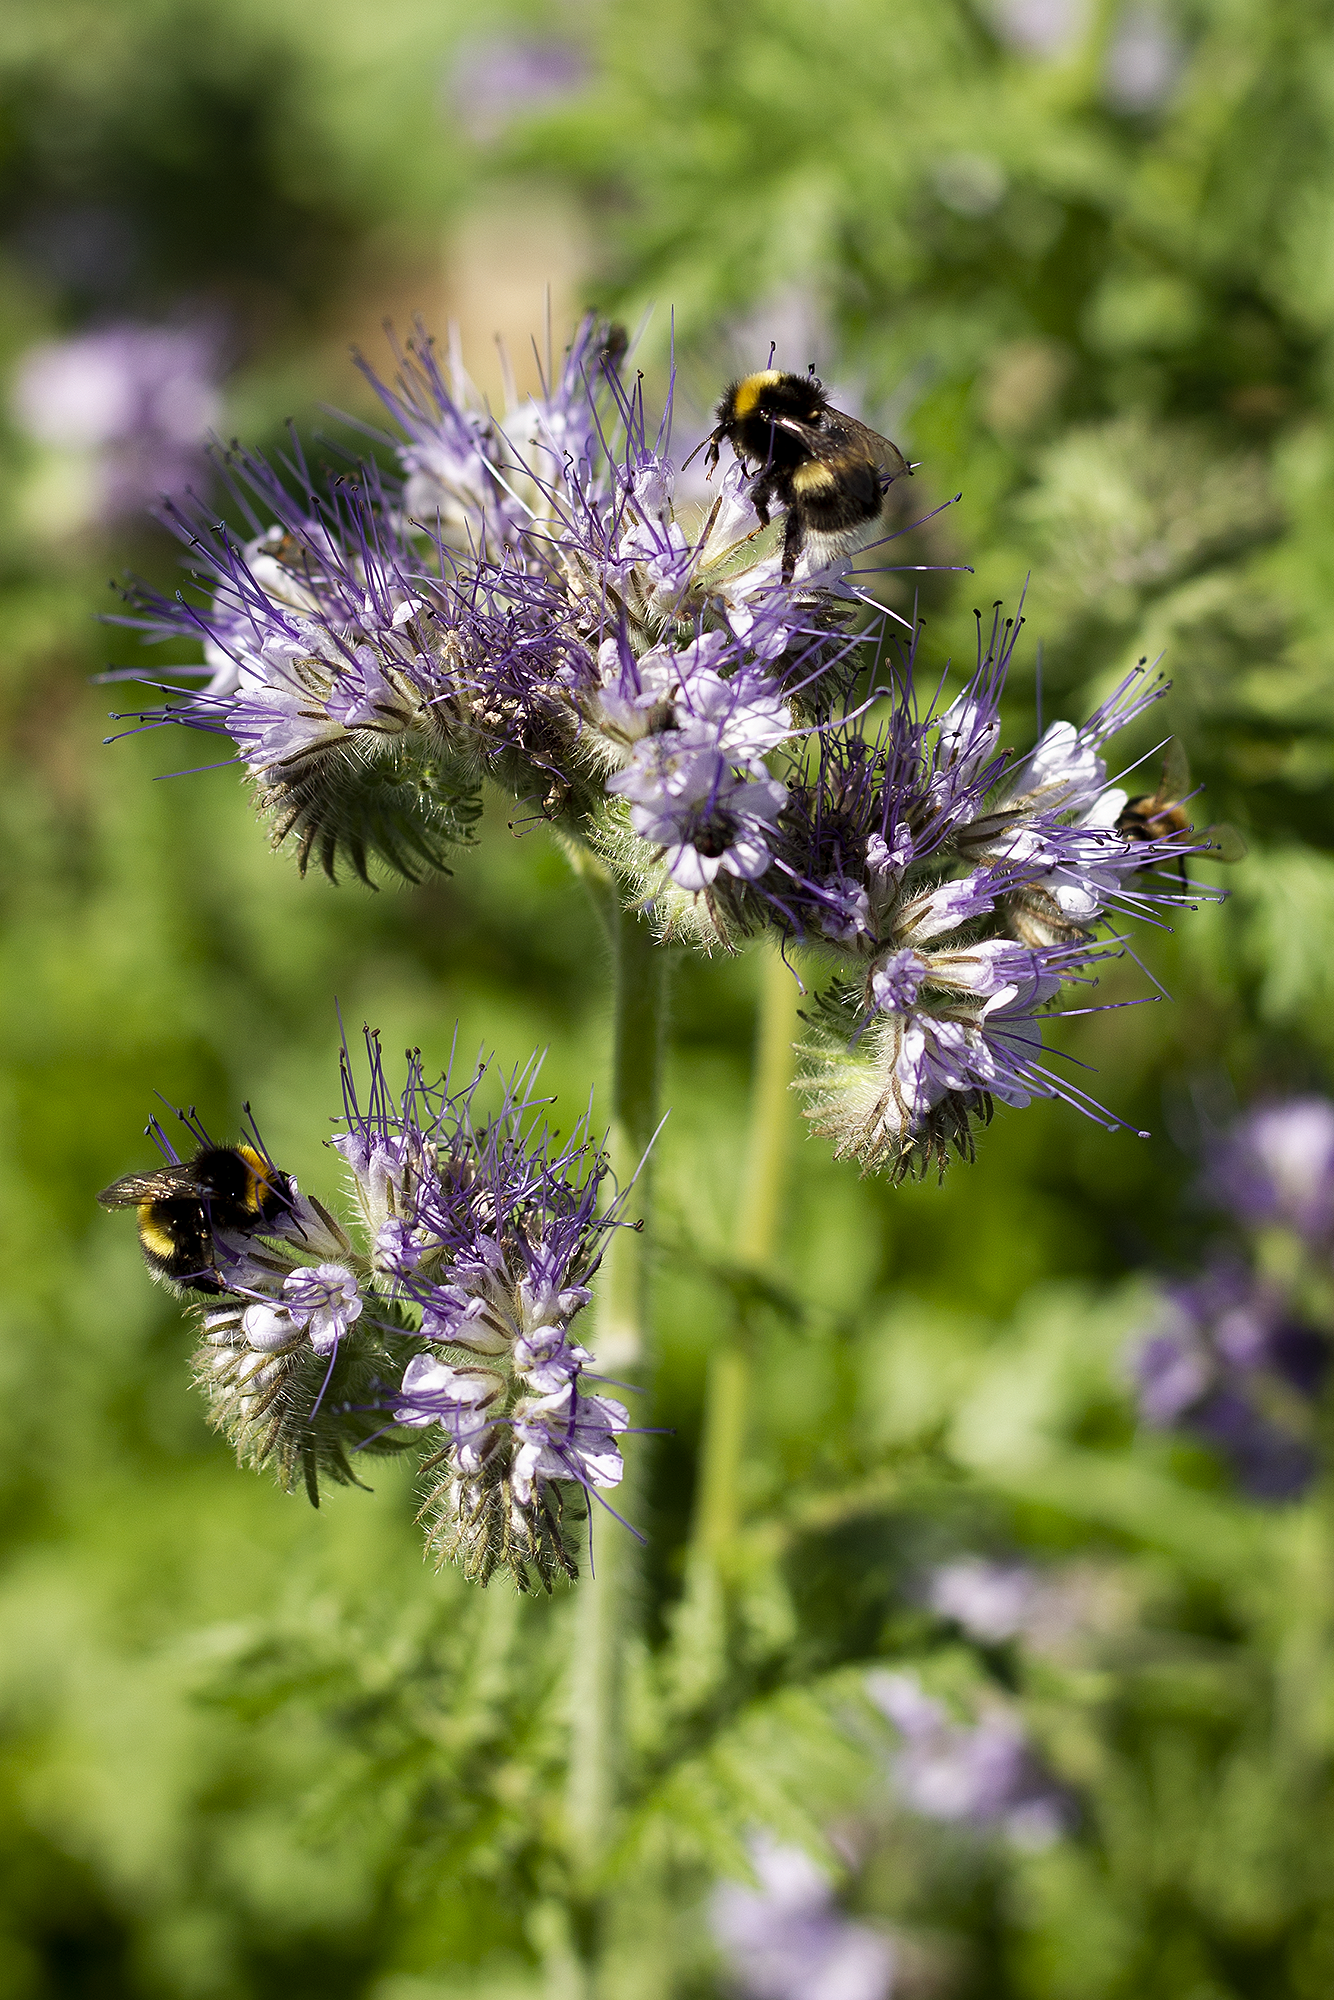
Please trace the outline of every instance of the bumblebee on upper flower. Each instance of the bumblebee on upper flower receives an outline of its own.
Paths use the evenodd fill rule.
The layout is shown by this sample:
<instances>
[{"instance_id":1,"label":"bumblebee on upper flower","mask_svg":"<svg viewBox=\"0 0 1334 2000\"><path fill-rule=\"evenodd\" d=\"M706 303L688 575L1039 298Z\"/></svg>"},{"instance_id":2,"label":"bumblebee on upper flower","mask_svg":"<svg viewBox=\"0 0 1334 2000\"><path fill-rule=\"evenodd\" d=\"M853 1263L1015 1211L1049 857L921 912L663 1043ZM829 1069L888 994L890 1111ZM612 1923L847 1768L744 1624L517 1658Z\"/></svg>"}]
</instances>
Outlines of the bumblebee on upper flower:
<instances>
[{"instance_id":1,"label":"bumblebee on upper flower","mask_svg":"<svg viewBox=\"0 0 1334 2000\"><path fill-rule=\"evenodd\" d=\"M803 551L817 568L840 561L864 545L881 516L888 485L912 469L897 446L847 414L834 409L812 369L804 376L771 368L732 382L717 405L718 426L707 441L710 470L717 466L720 443L727 438L740 462L757 467L747 493L763 524L768 525L770 498L777 499L786 511L782 579L790 583Z\"/></svg>"},{"instance_id":2,"label":"bumblebee on upper flower","mask_svg":"<svg viewBox=\"0 0 1334 2000\"><path fill-rule=\"evenodd\" d=\"M1126 791L1108 780L1104 745L1166 687L1138 672L1086 723L1055 722L1026 756L1001 750L999 706L1020 623L995 618L962 693L923 704L914 688L917 635L889 644L894 617L860 586L851 566L869 536L885 531L885 491L911 469L898 447L832 406L818 380L769 369L734 382L718 405L706 506L678 507L669 417L649 423L641 380L627 376L625 338L590 316L534 394L493 415L470 385L454 347L444 367L424 334L399 351L392 384L367 372L395 426L396 478L370 467L321 483L296 451L280 476L240 452L225 461L234 496L254 531L245 542L186 508L168 510L197 562L192 601L136 592L139 619L152 632L203 640L202 686L148 716L229 735L281 842L294 837L299 861L419 876L469 841L489 782L541 818L667 940L728 950L767 932L815 968L805 1088L813 1125L864 1165L902 1174L971 1146L971 1126L992 1104L1056 1095L1100 1115L1043 1057L1042 1016L1065 987L1086 984L1117 939L1106 925L1198 900L1181 860L1206 846L1178 816L1160 830L1128 821Z\"/></svg>"}]
</instances>

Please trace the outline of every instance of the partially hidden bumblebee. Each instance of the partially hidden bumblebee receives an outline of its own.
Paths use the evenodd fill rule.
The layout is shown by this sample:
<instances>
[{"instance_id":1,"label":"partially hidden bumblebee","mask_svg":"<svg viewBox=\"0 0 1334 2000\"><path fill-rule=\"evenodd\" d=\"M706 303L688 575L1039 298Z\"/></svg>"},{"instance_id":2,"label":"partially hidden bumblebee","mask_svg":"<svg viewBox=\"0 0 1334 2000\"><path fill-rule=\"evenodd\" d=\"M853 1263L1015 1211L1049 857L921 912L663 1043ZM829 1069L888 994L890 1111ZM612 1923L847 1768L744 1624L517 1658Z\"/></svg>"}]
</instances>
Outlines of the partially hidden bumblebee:
<instances>
[{"instance_id":1,"label":"partially hidden bumblebee","mask_svg":"<svg viewBox=\"0 0 1334 2000\"><path fill-rule=\"evenodd\" d=\"M144 1174L128 1174L101 1192L97 1200L107 1208L137 1208L139 1242L151 1273L181 1290L215 1294L225 1290L217 1275L217 1235L243 1237L271 1232L293 1205L294 1193L292 1182L252 1145L224 1146L205 1141L192 1157Z\"/></svg>"},{"instance_id":2,"label":"partially hidden bumblebee","mask_svg":"<svg viewBox=\"0 0 1334 2000\"><path fill-rule=\"evenodd\" d=\"M1188 807L1193 794L1188 759L1180 744L1174 739L1166 751L1161 779L1155 793L1130 798L1116 821L1116 831L1131 842L1144 843L1188 835L1195 830ZM1223 823L1206 828L1203 835L1215 859L1232 864L1246 858L1246 841L1234 827ZM1176 856L1176 865L1185 883L1185 855ZM1145 867L1159 865L1149 861Z\"/></svg>"},{"instance_id":3,"label":"partially hidden bumblebee","mask_svg":"<svg viewBox=\"0 0 1334 2000\"><path fill-rule=\"evenodd\" d=\"M781 575L790 582L799 556L806 550L818 569L863 546L882 511L885 492L894 479L913 470L897 446L855 419L833 408L813 370L805 376L770 368L732 382L716 407L717 426L707 440L709 471L717 465L721 443L726 439L743 465L759 467L747 493L763 525L769 524L771 502L778 501L787 511Z\"/></svg>"}]
</instances>

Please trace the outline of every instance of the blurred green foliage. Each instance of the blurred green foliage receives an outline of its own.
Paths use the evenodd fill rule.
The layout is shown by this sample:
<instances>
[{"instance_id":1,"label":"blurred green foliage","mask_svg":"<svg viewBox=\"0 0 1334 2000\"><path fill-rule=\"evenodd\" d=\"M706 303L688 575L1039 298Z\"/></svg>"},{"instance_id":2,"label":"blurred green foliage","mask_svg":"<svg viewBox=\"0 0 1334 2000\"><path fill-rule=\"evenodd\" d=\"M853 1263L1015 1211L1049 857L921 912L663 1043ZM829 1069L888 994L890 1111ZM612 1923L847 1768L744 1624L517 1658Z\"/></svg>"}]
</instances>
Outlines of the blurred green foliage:
<instances>
[{"instance_id":1,"label":"blurred green foliage","mask_svg":"<svg viewBox=\"0 0 1334 2000\"><path fill-rule=\"evenodd\" d=\"M801 1146L771 1287L748 1295L729 1256L759 980L750 961L678 967L661 1173L660 1364L652 1402L643 1642L633 1658L628 1822L596 1920L560 1864L567 1600L531 1606L423 1570L401 1471L313 1512L232 1468L187 1388L187 1330L92 1192L146 1157L136 1136L159 1090L228 1132L250 1098L274 1153L316 1191L335 1184L319 1139L337 1105L335 1007L444 1063L454 1029L512 1059L543 1043L559 1102L605 1084L605 983L593 913L540 832L515 838L496 811L455 877L406 894L302 883L265 846L232 773L153 781L196 757L158 736L101 748L107 696L86 678L129 641L90 625L108 562L171 578L174 554L148 527L114 547L41 537L22 510L36 448L0 434L3 638L3 1453L9 1559L0 1589L0 1990L21 2000L577 1995L597 1924L601 1996L717 1993L702 1899L756 1825L805 1841L843 1871L849 1901L905 1937L905 1991L1055 2000L1318 2000L1334 1987L1334 1493L1268 1513L1239 1501L1208 1456L1136 1434L1121 1359L1152 1264L1191 1257L1201 1233L1182 1136L1193 1096L1327 1085L1334 1040L1334 561L1334 39L1310 0L1209 0L1160 17L1180 73L1156 108L1115 110L1106 79L1122 15L1104 3L1057 53L1026 51L982 7L775 0L607 0L556 22L393 0L383 7L53 1L0 27L0 342L9 365L33 339L107 316L210 306L236 334L232 421L315 414L330 314L369 243L419 254L482 188L516 204L555 181L586 205L603 301L628 316L657 299L646 352L659 365L673 308L682 393L700 409L800 299L822 363L921 460L914 502L963 501L898 545L910 560L976 568L882 581L926 608L931 658L971 654L971 607L1027 590L1046 715L1080 713L1138 656L1167 654L1169 715L1206 787L1204 812L1247 833L1229 901L1142 945L1174 999L1069 1025L1061 1039L1144 1142L1046 1106L998 1115L972 1171L890 1193ZM1081 1808L1077 1830L1041 1855L969 1846L892 1812L859 1681L868 1662L907 1661L966 1704L988 1685L1011 1695ZM923 1567L967 1548L1027 1554L1087 1578L1103 1611L1063 1654L969 1649L919 1606ZM711 1616L683 1588L707 1356L739 1311L758 1351L744 1531ZM441 112L449 52L463 34L535 26L581 39L596 73L586 94L470 149ZM1032 644L1012 700L1015 741L1032 731ZM1128 964L1102 998L1147 991ZM88 230L119 256L78 261Z\"/></svg>"}]
</instances>

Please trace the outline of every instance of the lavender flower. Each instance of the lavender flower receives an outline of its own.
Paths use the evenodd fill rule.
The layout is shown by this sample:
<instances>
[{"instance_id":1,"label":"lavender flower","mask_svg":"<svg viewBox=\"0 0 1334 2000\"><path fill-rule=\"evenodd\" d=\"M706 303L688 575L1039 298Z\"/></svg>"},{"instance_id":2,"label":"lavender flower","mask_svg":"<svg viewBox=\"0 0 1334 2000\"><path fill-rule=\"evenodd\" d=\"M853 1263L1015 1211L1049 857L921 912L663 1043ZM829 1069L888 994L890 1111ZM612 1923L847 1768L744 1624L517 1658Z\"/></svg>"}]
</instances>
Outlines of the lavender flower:
<instances>
[{"instance_id":1,"label":"lavender flower","mask_svg":"<svg viewBox=\"0 0 1334 2000\"><path fill-rule=\"evenodd\" d=\"M1296 1316L1276 1284L1259 1279L1239 1262L1215 1262L1192 1281L1162 1287L1156 1322L1137 1338L1130 1355L1143 1421L1155 1428L1180 1427L1215 1445L1229 1460L1243 1489L1254 1498L1273 1502L1299 1498L1316 1471L1311 1405L1326 1379L1331 1355L1328 1337Z\"/></svg>"},{"instance_id":2,"label":"lavender flower","mask_svg":"<svg viewBox=\"0 0 1334 2000\"><path fill-rule=\"evenodd\" d=\"M697 729L673 730L646 739L638 746L633 768L611 779L607 789L631 800L630 824L634 832L657 849L674 884L690 892L708 889L723 870L742 881L755 881L767 872L772 858L770 845L787 793L782 783L767 776L751 776L732 767L718 745L716 732L706 724Z\"/></svg>"},{"instance_id":3,"label":"lavender flower","mask_svg":"<svg viewBox=\"0 0 1334 2000\"><path fill-rule=\"evenodd\" d=\"M898 1732L902 1746L890 1766L895 1787L911 1809L929 1818L964 1825L981 1832L997 1829L1021 1846L1041 1847L1059 1837L1068 1819L1067 1803L1038 1765L1021 1725L1000 1710L970 1728L951 1722L942 1704L928 1696L911 1673L876 1672L867 1677L867 1693Z\"/></svg>"},{"instance_id":4,"label":"lavender flower","mask_svg":"<svg viewBox=\"0 0 1334 2000\"><path fill-rule=\"evenodd\" d=\"M15 420L30 437L48 447L79 456L82 520L107 524L137 514L166 493L179 493L201 469L203 443L222 412L217 387L217 339L203 328L149 326L126 321L95 332L36 345L20 362L12 397Z\"/></svg>"},{"instance_id":5,"label":"lavender flower","mask_svg":"<svg viewBox=\"0 0 1334 2000\"><path fill-rule=\"evenodd\" d=\"M1105 927L1173 910L1199 897L1178 874L1190 835L1143 841L1119 830L1127 795L1107 778L1106 742L1164 691L1137 672L1083 726L1058 721L1025 757L1002 749L999 706L1019 624L995 618L964 689L923 713L914 690L916 634L900 657L886 643L887 611L854 630L863 597L844 568L782 574L779 527L761 527L742 463L725 468L706 512L677 507L669 409L655 432L621 371L625 337L587 319L559 368L549 360L539 393L496 416L477 398L453 349L444 366L423 334L399 351L392 385L371 378L396 429L400 476L319 482L295 450L282 477L238 453L227 463L231 489L255 532L242 544L183 508L175 520L207 572L193 606L138 593L140 620L157 636L184 631L205 642L201 691L147 717L222 732L233 740L281 839L294 836L300 862L383 864L415 879L470 836L484 781L493 781L611 876L625 902L650 912L660 937L729 948L766 929L832 969L811 1018L807 1114L841 1154L901 1176L971 1149L973 1127L994 1105L1052 1096L1114 1123L1051 1062L1042 1019L1062 991L1089 983L1120 937ZM869 673L875 703L853 702Z\"/></svg>"},{"instance_id":6,"label":"lavender flower","mask_svg":"<svg viewBox=\"0 0 1334 2000\"><path fill-rule=\"evenodd\" d=\"M887 2000L894 1983L895 1953L888 1938L839 1912L829 1880L801 1849L784 1845L764 1834L750 1840L750 1856L758 1888L728 1882L715 1889L710 1908L710 1924L731 1968L738 1990L752 2000Z\"/></svg>"},{"instance_id":7,"label":"lavender flower","mask_svg":"<svg viewBox=\"0 0 1334 2000\"><path fill-rule=\"evenodd\" d=\"M356 1274L343 1263L325 1262L313 1268L304 1267L291 1273L284 1281L283 1299L286 1312L295 1326L305 1332L315 1353L326 1356L335 1352L339 1341L364 1311Z\"/></svg>"}]
</instances>

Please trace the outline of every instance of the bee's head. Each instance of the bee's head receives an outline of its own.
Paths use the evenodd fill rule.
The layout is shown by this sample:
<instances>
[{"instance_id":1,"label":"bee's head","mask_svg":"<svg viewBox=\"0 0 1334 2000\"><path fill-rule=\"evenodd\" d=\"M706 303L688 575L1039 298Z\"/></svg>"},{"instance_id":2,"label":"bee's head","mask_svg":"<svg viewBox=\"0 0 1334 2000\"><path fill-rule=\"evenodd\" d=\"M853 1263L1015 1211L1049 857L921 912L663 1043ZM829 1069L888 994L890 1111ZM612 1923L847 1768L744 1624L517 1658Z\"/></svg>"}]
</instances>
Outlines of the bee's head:
<instances>
[{"instance_id":1,"label":"bee's head","mask_svg":"<svg viewBox=\"0 0 1334 2000\"><path fill-rule=\"evenodd\" d=\"M762 420L788 416L807 423L816 422L827 407L827 400L818 378L768 368L744 377L729 386L718 406L719 425L725 429L757 418Z\"/></svg>"}]
</instances>

